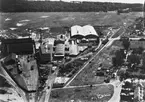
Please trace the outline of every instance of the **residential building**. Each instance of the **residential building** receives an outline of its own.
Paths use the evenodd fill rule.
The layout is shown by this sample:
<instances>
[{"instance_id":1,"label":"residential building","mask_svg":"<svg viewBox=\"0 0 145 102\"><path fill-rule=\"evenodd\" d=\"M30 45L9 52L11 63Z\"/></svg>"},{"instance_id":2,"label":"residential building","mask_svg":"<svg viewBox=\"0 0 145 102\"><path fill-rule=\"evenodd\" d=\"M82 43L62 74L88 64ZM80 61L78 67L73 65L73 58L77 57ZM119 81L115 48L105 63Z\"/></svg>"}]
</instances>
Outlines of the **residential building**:
<instances>
[{"instance_id":1,"label":"residential building","mask_svg":"<svg viewBox=\"0 0 145 102\"><path fill-rule=\"evenodd\" d=\"M143 102L144 92L144 87L140 81L139 81L135 89L134 94L134 102Z\"/></svg>"}]
</instances>

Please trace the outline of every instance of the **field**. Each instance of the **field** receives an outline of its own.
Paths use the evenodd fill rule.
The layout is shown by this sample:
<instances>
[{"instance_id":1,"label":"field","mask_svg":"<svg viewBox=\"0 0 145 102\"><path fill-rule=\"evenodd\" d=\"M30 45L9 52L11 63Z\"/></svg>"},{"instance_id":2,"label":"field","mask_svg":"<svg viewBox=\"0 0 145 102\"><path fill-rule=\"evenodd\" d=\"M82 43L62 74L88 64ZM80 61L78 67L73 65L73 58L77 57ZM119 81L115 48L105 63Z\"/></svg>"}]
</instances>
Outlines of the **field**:
<instances>
[{"instance_id":1,"label":"field","mask_svg":"<svg viewBox=\"0 0 145 102\"><path fill-rule=\"evenodd\" d=\"M91 86L86 87L72 88L65 89L61 89L53 90L50 97L50 102L103 102L101 101L106 102L112 97L114 90L112 89L114 89L112 85L99 85L101 86L97 86L89 87Z\"/></svg>"},{"instance_id":2,"label":"field","mask_svg":"<svg viewBox=\"0 0 145 102\"><path fill-rule=\"evenodd\" d=\"M56 27L69 26L69 27L73 25L83 25L90 24L94 26L109 25L113 26L114 27L118 27L124 23L126 21L129 26L135 19L136 18L142 15L142 14L138 12L134 13L135 12L120 14L122 15L117 15L116 12L102 13L104 12L50 12L52 13L48 12L49 13L40 12L34 13L36 12L30 13L26 12L24 13L1 13L0 16L0 29L6 29L8 30L10 28L17 28L17 30L14 30L18 33L21 32L25 29L28 28L32 28L47 27Z\"/></svg>"}]
</instances>

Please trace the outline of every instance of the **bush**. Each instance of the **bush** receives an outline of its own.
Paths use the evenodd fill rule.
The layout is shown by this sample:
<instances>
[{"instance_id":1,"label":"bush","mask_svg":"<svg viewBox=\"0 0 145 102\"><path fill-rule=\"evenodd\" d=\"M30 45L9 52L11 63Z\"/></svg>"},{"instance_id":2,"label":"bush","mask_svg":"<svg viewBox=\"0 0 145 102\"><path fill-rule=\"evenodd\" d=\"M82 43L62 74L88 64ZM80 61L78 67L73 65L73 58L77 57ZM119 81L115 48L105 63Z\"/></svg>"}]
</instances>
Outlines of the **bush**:
<instances>
[{"instance_id":1,"label":"bush","mask_svg":"<svg viewBox=\"0 0 145 102\"><path fill-rule=\"evenodd\" d=\"M53 91L55 92L52 92L51 96L53 97L51 98L59 98L59 93L57 91Z\"/></svg>"}]
</instances>

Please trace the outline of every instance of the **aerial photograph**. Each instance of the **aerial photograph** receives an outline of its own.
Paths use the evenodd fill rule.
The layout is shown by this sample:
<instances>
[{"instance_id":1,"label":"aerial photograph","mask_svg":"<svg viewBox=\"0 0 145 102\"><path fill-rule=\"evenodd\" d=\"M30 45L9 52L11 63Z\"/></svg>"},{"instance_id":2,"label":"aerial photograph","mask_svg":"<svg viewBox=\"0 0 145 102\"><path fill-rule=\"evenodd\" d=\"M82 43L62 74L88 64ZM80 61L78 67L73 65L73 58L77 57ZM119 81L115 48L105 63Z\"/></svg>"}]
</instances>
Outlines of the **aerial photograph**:
<instances>
[{"instance_id":1,"label":"aerial photograph","mask_svg":"<svg viewBox=\"0 0 145 102\"><path fill-rule=\"evenodd\" d=\"M0 0L0 102L145 102L145 0Z\"/></svg>"}]
</instances>

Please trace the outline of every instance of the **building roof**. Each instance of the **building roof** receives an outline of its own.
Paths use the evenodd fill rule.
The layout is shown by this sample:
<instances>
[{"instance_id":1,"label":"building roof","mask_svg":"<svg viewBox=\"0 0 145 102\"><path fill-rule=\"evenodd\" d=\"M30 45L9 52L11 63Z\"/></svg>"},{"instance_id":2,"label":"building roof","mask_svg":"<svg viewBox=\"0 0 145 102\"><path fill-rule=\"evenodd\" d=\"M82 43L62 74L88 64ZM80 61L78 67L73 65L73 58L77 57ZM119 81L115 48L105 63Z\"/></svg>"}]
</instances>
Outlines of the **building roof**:
<instances>
[{"instance_id":1,"label":"building roof","mask_svg":"<svg viewBox=\"0 0 145 102\"><path fill-rule=\"evenodd\" d=\"M94 36L98 36L98 35L93 26L89 25L86 25L82 27L78 25L74 25L76 26L72 26L71 29L71 36L74 37L80 37L80 36L82 37L86 37L87 35L87 39L88 38L90 34L92 38L92 34Z\"/></svg>"},{"instance_id":2,"label":"building roof","mask_svg":"<svg viewBox=\"0 0 145 102\"><path fill-rule=\"evenodd\" d=\"M89 25L85 25L84 27L83 25L83 32L85 36L89 35L93 35L98 36L98 35L93 26Z\"/></svg>"},{"instance_id":3,"label":"building roof","mask_svg":"<svg viewBox=\"0 0 145 102\"><path fill-rule=\"evenodd\" d=\"M11 53L15 53L19 55L21 54L23 55L27 54L31 54L34 53L34 44L35 44L33 40L29 38L24 38L26 39L6 39L2 40L2 55L5 56L9 55Z\"/></svg>"},{"instance_id":4,"label":"building roof","mask_svg":"<svg viewBox=\"0 0 145 102\"><path fill-rule=\"evenodd\" d=\"M71 41L70 43L69 50L69 54L72 55L78 55L79 53L79 51L77 43L74 42L76 41Z\"/></svg>"},{"instance_id":5,"label":"building roof","mask_svg":"<svg viewBox=\"0 0 145 102\"><path fill-rule=\"evenodd\" d=\"M71 28L71 36L79 35L83 36L83 30L81 26L77 25L73 26Z\"/></svg>"},{"instance_id":6,"label":"building roof","mask_svg":"<svg viewBox=\"0 0 145 102\"><path fill-rule=\"evenodd\" d=\"M57 35L57 39L63 41L67 40L66 39L66 36L63 34L59 34L61 35Z\"/></svg>"},{"instance_id":7,"label":"building roof","mask_svg":"<svg viewBox=\"0 0 145 102\"><path fill-rule=\"evenodd\" d=\"M34 43L34 41L30 38L25 38L21 39L2 39L2 44L6 44L19 43Z\"/></svg>"},{"instance_id":8,"label":"building roof","mask_svg":"<svg viewBox=\"0 0 145 102\"><path fill-rule=\"evenodd\" d=\"M56 46L58 44L64 44L66 42L59 40L55 40L54 42L54 46Z\"/></svg>"},{"instance_id":9,"label":"building roof","mask_svg":"<svg viewBox=\"0 0 145 102\"><path fill-rule=\"evenodd\" d=\"M46 45L42 45L40 46L40 50L42 54L48 54L53 53L53 46L50 44Z\"/></svg>"},{"instance_id":10,"label":"building roof","mask_svg":"<svg viewBox=\"0 0 145 102\"><path fill-rule=\"evenodd\" d=\"M61 43L59 43L56 45L55 52L55 56L64 56L65 50L65 45Z\"/></svg>"},{"instance_id":11,"label":"building roof","mask_svg":"<svg viewBox=\"0 0 145 102\"><path fill-rule=\"evenodd\" d=\"M65 83L70 79L68 77L56 77L54 83Z\"/></svg>"}]
</instances>

